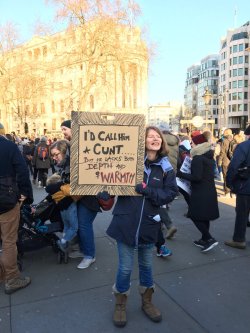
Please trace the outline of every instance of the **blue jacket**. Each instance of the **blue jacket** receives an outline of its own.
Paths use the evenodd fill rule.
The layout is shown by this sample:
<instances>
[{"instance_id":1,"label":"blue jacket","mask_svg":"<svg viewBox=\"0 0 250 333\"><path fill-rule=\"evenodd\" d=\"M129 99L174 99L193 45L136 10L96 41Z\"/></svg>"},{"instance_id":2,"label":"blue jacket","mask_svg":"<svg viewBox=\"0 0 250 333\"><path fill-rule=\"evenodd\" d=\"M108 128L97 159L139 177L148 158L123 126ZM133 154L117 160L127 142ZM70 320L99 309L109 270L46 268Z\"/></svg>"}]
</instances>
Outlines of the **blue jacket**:
<instances>
[{"instance_id":1,"label":"blue jacket","mask_svg":"<svg viewBox=\"0 0 250 333\"><path fill-rule=\"evenodd\" d=\"M26 163L19 150L16 144L11 141L7 140L5 137L0 135L0 177L11 177L16 180L18 187L20 196L22 194L27 197L27 203L33 203L33 195L32 188L29 176L29 172Z\"/></svg>"},{"instance_id":2,"label":"blue jacket","mask_svg":"<svg viewBox=\"0 0 250 333\"><path fill-rule=\"evenodd\" d=\"M160 206L171 202L177 194L178 190L176 183L175 174L173 169L167 157L164 157L159 160L148 165L144 164L144 181L147 185L147 194L138 196L119 196L113 212L113 217L110 225L107 230L107 234L111 237L130 246L134 246L141 244L155 243L157 241L158 233L161 224L152 218L160 213Z\"/></svg>"},{"instance_id":3,"label":"blue jacket","mask_svg":"<svg viewBox=\"0 0 250 333\"><path fill-rule=\"evenodd\" d=\"M245 195L250 195L250 179L249 174L247 179L243 179L239 177L238 169L244 167L250 167L250 139L248 140L243 142L237 145L237 146L234 152L232 160L230 162L227 173L226 178L226 182L227 186L231 189L233 193Z\"/></svg>"}]
</instances>

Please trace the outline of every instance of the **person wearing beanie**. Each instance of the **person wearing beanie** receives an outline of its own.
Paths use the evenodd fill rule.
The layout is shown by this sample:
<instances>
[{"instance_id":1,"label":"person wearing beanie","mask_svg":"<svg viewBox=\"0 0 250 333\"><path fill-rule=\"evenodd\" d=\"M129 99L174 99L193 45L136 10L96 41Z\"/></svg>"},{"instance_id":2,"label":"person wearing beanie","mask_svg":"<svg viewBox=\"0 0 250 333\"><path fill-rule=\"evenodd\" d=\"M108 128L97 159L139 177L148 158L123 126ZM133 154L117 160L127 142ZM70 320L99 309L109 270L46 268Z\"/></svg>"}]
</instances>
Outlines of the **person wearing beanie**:
<instances>
[{"instance_id":1,"label":"person wearing beanie","mask_svg":"<svg viewBox=\"0 0 250 333\"><path fill-rule=\"evenodd\" d=\"M4 127L2 123L0 123L0 135L5 135L5 131Z\"/></svg>"},{"instance_id":2,"label":"person wearing beanie","mask_svg":"<svg viewBox=\"0 0 250 333\"><path fill-rule=\"evenodd\" d=\"M234 230L232 240L225 241L225 245L235 248L242 249L246 249L246 229L248 222L249 213L250 209L250 126L248 126L244 133L246 136L247 140L243 142L238 144L236 148L232 159L228 167L226 178L226 182L227 186L232 192L236 194L236 209L235 207L236 214Z\"/></svg>"},{"instance_id":3,"label":"person wearing beanie","mask_svg":"<svg viewBox=\"0 0 250 333\"><path fill-rule=\"evenodd\" d=\"M71 120L66 120L61 123L61 129L65 139L69 141L72 139L71 124Z\"/></svg>"},{"instance_id":4,"label":"person wearing beanie","mask_svg":"<svg viewBox=\"0 0 250 333\"><path fill-rule=\"evenodd\" d=\"M192 131L191 134L191 138L192 138L198 135L202 134L203 133L199 130L194 130L196 131Z\"/></svg>"},{"instance_id":5,"label":"person wearing beanie","mask_svg":"<svg viewBox=\"0 0 250 333\"><path fill-rule=\"evenodd\" d=\"M197 135L192 137L192 142L196 145L201 144L207 142L207 141L204 135L202 134Z\"/></svg>"},{"instance_id":6,"label":"person wearing beanie","mask_svg":"<svg viewBox=\"0 0 250 333\"><path fill-rule=\"evenodd\" d=\"M188 214L191 219L197 228L201 233L201 239L193 242L194 245L200 248L204 253L210 250L218 244L218 243L212 236L210 232L210 221L217 219L219 216L218 201L214 178L214 152L212 144L208 142L203 134L200 134L192 138L192 148L190 152L191 157L192 157L190 174L178 171L176 176L191 182L191 191Z\"/></svg>"}]
</instances>

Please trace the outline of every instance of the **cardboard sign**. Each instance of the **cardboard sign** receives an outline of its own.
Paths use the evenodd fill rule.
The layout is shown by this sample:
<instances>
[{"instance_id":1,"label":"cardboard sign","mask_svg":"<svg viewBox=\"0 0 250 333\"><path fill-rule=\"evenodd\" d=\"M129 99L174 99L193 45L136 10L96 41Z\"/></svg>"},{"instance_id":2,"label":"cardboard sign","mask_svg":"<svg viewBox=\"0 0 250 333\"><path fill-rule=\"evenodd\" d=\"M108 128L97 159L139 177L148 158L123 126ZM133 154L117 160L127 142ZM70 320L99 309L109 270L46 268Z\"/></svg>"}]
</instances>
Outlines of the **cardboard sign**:
<instances>
[{"instance_id":1,"label":"cardboard sign","mask_svg":"<svg viewBox=\"0 0 250 333\"><path fill-rule=\"evenodd\" d=\"M179 186L181 188L190 195L191 193L191 182L187 180L177 177L176 178L177 186ZM191 172L191 163L192 161L190 157L188 156L186 156L180 169L181 172L190 174Z\"/></svg>"},{"instance_id":2,"label":"cardboard sign","mask_svg":"<svg viewBox=\"0 0 250 333\"><path fill-rule=\"evenodd\" d=\"M94 195L104 190L113 195L137 195L134 189L135 185L143 181L145 142L145 119L143 115L123 114L107 114L92 112L73 112L71 126L72 130L71 151L71 194L76 195Z\"/></svg>"}]
</instances>

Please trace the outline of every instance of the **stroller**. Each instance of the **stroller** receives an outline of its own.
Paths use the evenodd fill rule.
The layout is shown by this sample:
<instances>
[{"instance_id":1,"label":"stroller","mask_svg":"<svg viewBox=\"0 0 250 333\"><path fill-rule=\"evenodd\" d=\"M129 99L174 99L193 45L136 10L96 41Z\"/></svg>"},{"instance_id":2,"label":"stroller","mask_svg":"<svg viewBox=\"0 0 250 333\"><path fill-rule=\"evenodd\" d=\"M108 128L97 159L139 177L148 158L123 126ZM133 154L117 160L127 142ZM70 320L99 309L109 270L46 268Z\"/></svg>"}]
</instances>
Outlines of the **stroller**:
<instances>
[{"instance_id":1,"label":"stroller","mask_svg":"<svg viewBox=\"0 0 250 333\"><path fill-rule=\"evenodd\" d=\"M50 195L47 195L42 201L35 205L26 205L24 204L21 208L20 221L19 225L17 245L18 257L18 266L21 272L23 266L22 259L25 252L31 251L42 248L46 246L52 246L53 251L57 254L57 263L63 263L61 262L68 263L68 255L61 251L57 245L57 240L59 240L57 233L61 233L63 230L63 223L61 219L60 212L57 207L55 203L52 199Z\"/></svg>"}]
</instances>

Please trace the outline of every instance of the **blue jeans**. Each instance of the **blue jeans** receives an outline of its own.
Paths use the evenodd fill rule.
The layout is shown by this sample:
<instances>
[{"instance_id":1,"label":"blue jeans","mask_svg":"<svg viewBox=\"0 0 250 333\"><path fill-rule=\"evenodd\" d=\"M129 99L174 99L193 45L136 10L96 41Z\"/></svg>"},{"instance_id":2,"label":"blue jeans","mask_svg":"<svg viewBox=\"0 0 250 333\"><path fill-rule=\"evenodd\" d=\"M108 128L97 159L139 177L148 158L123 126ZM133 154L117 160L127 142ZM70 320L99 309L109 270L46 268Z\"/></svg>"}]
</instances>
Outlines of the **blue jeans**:
<instances>
[{"instance_id":1,"label":"blue jeans","mask_svg":"<svg viewBox=\"0 0 250 333\"><path fill-rule=\"evenodd\" d=\"M94 239L93 222L98 212L90 210L86 207L80 202L78 202L78 207L77 211L78 217L78 222L79 230L78 228L79 241L80 249L86 259L90 259L95 257L95 244Z\"/></svg>"},{"instance_id":2,"label":"blue jeans","mask_svg":"<svg viewBox=\"0 0 250 333\"><path fill-rule=\"evenodd\" d=\"M128 291L130 287L130 279L133 267L134 255L135 251L139 252L138 253L139 277L140 286L147 287L145 288L150 288L154 285L152 273L152 261L154 244L139 244L137 248L129 246L121 242L117 242L117 246L119 258L119 263L118 270L116 278L116 286L115 284L116 290L120 293L124 293Z\"/></svg>"},{"instance_id":3,"label":"blue jeans","mask_svg":"<svg viewBox=\"0 0 250 333\"><path fill-rule=\"evenodd\" d=\"M64 231L63 229L64 234L63 238L67 241L69 241L73 239L76 236L78 228L77 208L77 205L74 201L67 209L60 211L61 217L63 221L64 227Z\"/></svg>"}]
</instances>

